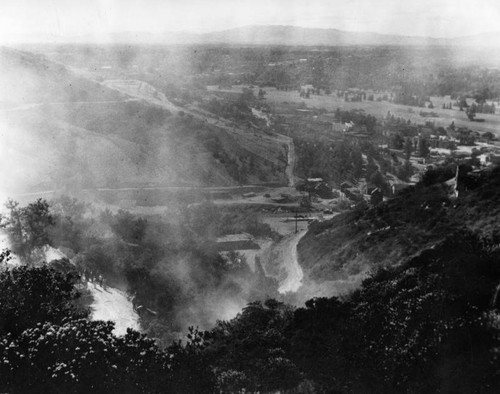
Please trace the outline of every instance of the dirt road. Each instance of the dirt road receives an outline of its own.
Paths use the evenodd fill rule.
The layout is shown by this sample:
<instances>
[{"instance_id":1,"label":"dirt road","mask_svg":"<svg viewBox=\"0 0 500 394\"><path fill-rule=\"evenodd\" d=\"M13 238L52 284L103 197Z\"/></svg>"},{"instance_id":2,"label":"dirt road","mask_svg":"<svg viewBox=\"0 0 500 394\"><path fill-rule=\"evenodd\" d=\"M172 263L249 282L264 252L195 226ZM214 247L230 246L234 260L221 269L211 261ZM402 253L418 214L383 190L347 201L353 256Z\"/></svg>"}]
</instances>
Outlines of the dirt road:
<instances>
[{"instance_id":1,"label":"dirt road","mask_svg":"<svg viewBox=\"0 0 500 394\"><path fill-rule=\"evenodd\" d=\"M280 293L295 292L302 286L303 273L302 269L298 261L297 246L300 240L306 233L306 231L301 231L296 234L292 234L290 235L277 245L277 250L281 251L281 257L280 262L283 266L286 276L284 280L280 282L280 286L278 290Z\"/></svg>"}]
</instances>

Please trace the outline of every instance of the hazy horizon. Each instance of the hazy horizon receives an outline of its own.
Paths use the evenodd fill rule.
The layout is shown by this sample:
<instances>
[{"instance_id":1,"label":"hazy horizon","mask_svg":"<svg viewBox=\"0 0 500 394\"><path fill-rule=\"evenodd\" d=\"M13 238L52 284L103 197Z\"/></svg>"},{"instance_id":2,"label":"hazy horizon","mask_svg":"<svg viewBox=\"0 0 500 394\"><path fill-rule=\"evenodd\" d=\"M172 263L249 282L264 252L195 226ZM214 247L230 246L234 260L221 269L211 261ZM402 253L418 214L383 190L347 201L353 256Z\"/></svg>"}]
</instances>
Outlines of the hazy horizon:
<instances>
[{"instance_id":1,"label":"hazy horizon","mask_svg":"<svg viewBox=\"0 0 500 394\"><path fill-rule=\"evenodd\" d=\"M382 0L375 3L368 0L355 0L348 3L321 0L305 1L301 0L245 1L216 0L208 2L200 0L179 1L175 0L145 0L91 0L84 2L56 0L44 1L22 0L1 2L0 7L0 43L7 44L42 42L47 43L57 43L85 37L90 41L99 41L108 36L123 33L148 33L156 35L172 32L208 33L255 25L289 26L320 29L335 29L348 32L367 32L390 35L437 38L456 38L498 31L497 22L500 16L500 3L493 0L482 0L474 2L459 0L444 0L437 4L429 0L416 2L408 1Z\"/></svg>"}]
</instances>

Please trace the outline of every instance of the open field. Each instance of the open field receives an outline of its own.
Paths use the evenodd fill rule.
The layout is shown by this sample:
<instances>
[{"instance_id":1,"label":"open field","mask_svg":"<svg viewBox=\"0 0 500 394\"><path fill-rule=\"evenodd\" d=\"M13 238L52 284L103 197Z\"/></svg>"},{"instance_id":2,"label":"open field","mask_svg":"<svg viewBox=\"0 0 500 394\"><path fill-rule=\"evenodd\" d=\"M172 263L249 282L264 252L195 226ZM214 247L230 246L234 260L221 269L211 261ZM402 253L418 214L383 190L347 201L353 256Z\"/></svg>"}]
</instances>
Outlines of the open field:
<instances>
[{"instance_id":1,"label":"open field","mask_svg":"<svg viewBox=\"0 0 500 394\"><path fill-rule=\"evenodd\" d=\"M455 107L450 110L441 108L442 103L448 103L452 101L449 97L430 97L435 107L434 109L422 108L396 104L382 101L345 102L342 98L338 98L334 92L332 95L311 95L309 99L301 98L299 94L296 90L290 91L281 91L271 87L266 87L266 102L271 105L280 105L290 103L298 104L303 103L309 108L320 109L324 109L328 112L332 112L339 108L345 110L362 109L367 113L379 117L386 116L388 111L396 117L400 117L406 120L409 119L413 122L424 124L427 121L434 121L436 126L449 126L453 120L457 127L466 127L479 132L485 132L490 131L500 138L500 115L482 114L478 114L477 117L486 120L483 122L473 122L469 121L465 112L461 112ZM220 89L216 86L209 86L208 90L232 93L241 92L243 87L248 86L236 85L229 88ZM423 117L419 115L419 111L428 112L435 112L439 117Z\"/></svg>"}]
</instances>

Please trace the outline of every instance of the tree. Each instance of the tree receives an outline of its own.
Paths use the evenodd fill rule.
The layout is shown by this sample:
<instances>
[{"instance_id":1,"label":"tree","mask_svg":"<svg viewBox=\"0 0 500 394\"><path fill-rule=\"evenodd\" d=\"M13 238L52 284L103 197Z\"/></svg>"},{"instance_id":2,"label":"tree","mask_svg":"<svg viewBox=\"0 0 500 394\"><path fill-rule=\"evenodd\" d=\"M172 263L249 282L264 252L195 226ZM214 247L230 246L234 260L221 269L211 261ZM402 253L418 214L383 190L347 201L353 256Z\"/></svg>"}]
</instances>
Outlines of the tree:
<instances>
[{"instance_id":1,"label":"tree","mask_svg":"<svg viewBox=\"0 0 500 394\"><path fill-rule=\"evenodd\" d=\"M215 328L206 335L207 351L213 356L212 363L219 377L220 389L227 392L238 384L237 390L244 388L250 391L258 391L263 392L287 389L296 387L302 378L298 369L286 356L285 348L286 344L285 331L293 316L293 310L289 307L278 301L271 299L263 303L259 301L249 303L237 317L230 321L219 322Z\"/></svg>"},{"instance_id":2,"label":"tree","mask_svg":"<svg viewBox=\"0 0 500 394\"><path fill-rule=\"evenodd\" d=\"M445 127L439 126L436 130L437 134L440 135L445 136L447 135L447 131L443 128Z\"/></svg>"},{"instance_id":3,"label":"tree","mask_svg":"<svg viewBox=\"0 0 500 394\"><path fill-rule=\"evenodd\" d=\"M65 319L87 317L88 311L77 308L74 303L80 296L74 286L79 277L74 273L63 274L45 266L36 268L24 266L0 272L0 335L9 334L16 336L26 329L47 321L59 324Z\"/></svg>"},{"instance_id":4,"label":"tree","mask_svg":"<svg viewBox=\"0 0 500 394\"><path fill-rule=\"evenodd\" d=\"M33 258L33 254L37 249L46 245L50 245L49 228L54 225L54 218L50 211L48 202L40 197L36 202L28 204L26 207L20 207L18 203L12 200L8 201L6 206L9 212L8 217L4 219L5 223L3 223L9 235L11 241L13 252L17 254L21 259L27 262L32 262Z\"/></svg>"},{"instance_id":5,"label":"tree","mask_svg":"<svg viewBox=\"0 0 500 394\"><path fill-rule=\"evenodd\" d=\"M322 57L318 57L312 61L312 84L314 88L319 90L319 89L325 85L326 81L325 66L324 61Z\"/></svg>"},{"instance_id":6,"label":"tree","mask_svg":"<svg viewBox=\"0 0 500 394\"><path fill-rule=\"evenodd\" d=\"M75 393L103 392L116 393L213 393L215 388L215 381L206 357L198 351L198 341L195 334L185 346L178 344L176 350L169 353L162 350L155 344L155 340L129 329L124 337L113 336L114 322L87 321L88 311L75 308L73 303L79 294L74 286L76 278L73 273L63 274L45 266L36 268L24 266L0 272L0 391L26 393L54 392Z\"/></svg>"},{"instance_id":7,"label":"tree","mask_svg":"<svg viewBox=\"0 0 500 394\"><path fill-rule=\"evenodd\" d=\"M494 134L488 131L488 132L483 133L482 136L483 138L489 140L487 141L491 141L495 139L495 138Z\"/></svg>"},{"instance_id":8,"label":"tree","mask_svg":"<svg viewBox=\"0 0 500 394\"><path fill-rule=\"evenodd\" d=\"M205 351L207 345L206 342L207 333L200 331L196 328L192 326L188 328L187 342L184 346L181 341L175 341L172 345L168 347L168 353L170 357L171 379L171 386L174 392L180 393L193 394L213 393L216 383L215 376L211 369L211 363L212 359L210 353Z\"/></svg>"},{"instance_id":9,"label":"tree","mask_svg":"<svg viewBox=\"0 0 500 394\"><path fill-rule=\"evenodd\" d=\"M67 321L61 324L46 322L26 330L16 338L9 335L0 340L0 357L4 362L0 364L0 390L10 392L36 393L45 392L83 393L96 392L123 393L162 393L167 392L182 393L173 389L170 384L172 373L168 366L169 356L158 348L153 340L131 329L124 337L113 336L114 323L99 321L91 322L85 319Z\"/></svg>"},{"instance_id":10,"label":"tree","mask_svg":"<svg viewBox=\"0 0 500 394\"><path fill-rule=\"evenodd\" d=\"M473 103L470 107L465 110L467 116L470 121L473 121L476 115L477 111L477 107L475 103Z\"/></svg>"},{"instance_id":11,"label":"tree","mask_svg":"<svg viewBox=\"0 0 500 394\"><path fill-rule=\"evenodd\" d=\"M400 267L380 270L362 283L362 287L343 300L336 298L317 298L307 301L305 307L297 309L289 331L290 345L290 358L311 378L319 383L324 392L400 393L404 392L425 393L442 391L444 383L450 392L497 392L500 384L495 371L497 366L492 348L499 346L494 330L482 318L490 308L491 292L498 284L498 271L491 275L499 251L489 254L478 239L461 231L449 236L447 240L425 251ZM446 370L450 364L460 369Z\"/></svg>"},{"instance_id":12,"label":"tree","mask_svg":"<svg viewBox=\"0 0 500 394\"><path fill-rule=\"evenodd\" d=\"M485 104L487 99L491 99L493 97L489 88L490 87L485 87L475 93L473 97L478 104Z\"/></svg>"},{"instance_id":13,"label":"tree","mask_svg":"<svg viewBox=\"0 0 500 394\"><path fill-rule=\"evenodd\" d=\"M405 143L404 149L405 153L405 160L408 161L410 160L411 154L413 150L413 144L410 138L406 138Z\"/></svg>"},{"instance_id":14,"label":"tree","mask_svg":"<svg viewBox=\"0 0 500 394\"><path fill-rule=\"evenodd\" d=\"M467 102L465 97L462 96L458 98L457 102L460 111L463 111L464 108L468 108L469 106Z\"/></svg>"},{"instance_id":15,"label":"tree","mask_svg":"<svg viewBox=\"0 0 500 394\"><path fill-rule=\"evenodd\" d=\"M253 90L245 87L245 88L242 89L242 93L239 100L241 103L245 103L252 102L255 98Z\"/></svg>"},{"instance_id":16,"label":"tree","mask_svg":"<svg viewBox=\"0 0 500 394\"><path fill-rule=\"evenodd\" d=\"M394 149L399 149L397 150L403 149L404 144L404 140L402 136L398 133L394 134L391 140L392 145Z\"/></svg>"},{"instance_id":17,"label":"tree","mask_svg":"<svg viewBox=\"0 0 500 394\"><path fill-rule=\"evenodd\" d=\"M429 144L426 138L420 138L418 144L418 152L420 157L426 158L429 154L430 153Z\"/></svg>"},{"instance_id":18,"label":"tree","mask_svg":"<svg viewBox=\"0 0 500 394\"><path fill-rule=\"evenodd\" d=\"M397 175L402 180L407 182L409 179L413 174L413 168L409 160L405 160L405 162L403 166L399 168Z\"/></svg>"},{"instance_id":19,"label":"tree","mask_svg":"<svg viewBox=\"0 0 500 394\"><path fill-rule=\"evenodd\" d=\"M369 179L370 184L371 184L379 188L383 193L386 196L391 194L391 190L389 185L388 183L382 174L377 170L377 171L372 174Z\"/></svg>"}]
</instances>

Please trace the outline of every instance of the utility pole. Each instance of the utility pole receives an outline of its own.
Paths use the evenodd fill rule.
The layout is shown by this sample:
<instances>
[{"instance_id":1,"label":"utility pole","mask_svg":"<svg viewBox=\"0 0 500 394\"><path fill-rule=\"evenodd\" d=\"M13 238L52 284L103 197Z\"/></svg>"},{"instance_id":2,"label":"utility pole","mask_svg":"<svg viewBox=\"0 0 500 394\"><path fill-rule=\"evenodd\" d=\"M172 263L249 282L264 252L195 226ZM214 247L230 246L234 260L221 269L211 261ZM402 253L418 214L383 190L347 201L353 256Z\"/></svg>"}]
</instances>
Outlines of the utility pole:
<instances>
[{"instance_id":1,"label":"utility pole","mask_svg":"<svg viewBox=\"0 0 500 394\"><path fill-rule=\"evenodd\" d=\"M298 230L298 208L296 208L295 211L295 234L297 234Z\"/></svg>"}]
</instances>

